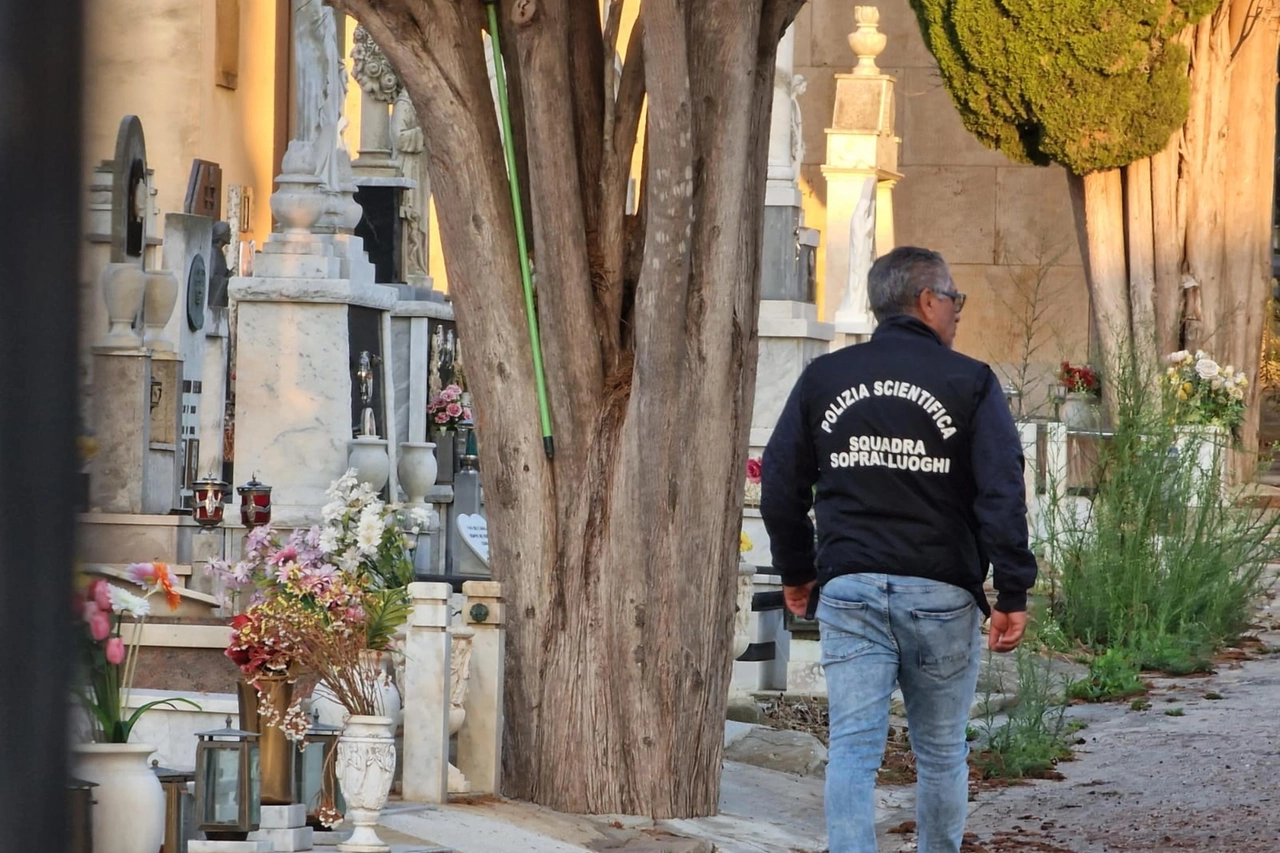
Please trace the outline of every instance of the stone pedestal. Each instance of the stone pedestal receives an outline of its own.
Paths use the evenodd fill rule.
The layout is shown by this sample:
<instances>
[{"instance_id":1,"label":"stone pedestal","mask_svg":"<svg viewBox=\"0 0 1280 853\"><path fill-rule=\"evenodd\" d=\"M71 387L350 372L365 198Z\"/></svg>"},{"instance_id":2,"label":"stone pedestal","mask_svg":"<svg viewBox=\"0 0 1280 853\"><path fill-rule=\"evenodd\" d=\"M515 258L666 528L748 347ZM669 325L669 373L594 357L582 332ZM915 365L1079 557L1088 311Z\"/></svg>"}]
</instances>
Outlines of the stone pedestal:
<instances>
[{"instance_id":1,"label":"stone pedestal","mask_svg":"<svg viewBox=\"0 0 1280 853\"><path fill-rule=\"evenodd\" d=\"M267 848L275 853L289 853L312 850L314 841L313 829L306 825L306 807L303 803L285 806L262 806L259 824L259 830L250 834L249 841L264 841L271 845Z\"/></svg>"},{"instance_id":2,"label":"stone pedestal","mask_svg":"<svg viewBox=\"0 0 1280 853\"><path fill-rule=\"evenodd\" d=\"M353 375L349 310L356 305L387 312L395 303L395 292L387 287L344 279L303 275L233 279L229 289L237 318L235 462L236 477L255 475L273 486L273 522L283 527L317 524L329 485L347 470L348 444L353 435ZM333 255L260 254L257 269L288 266L306 272L336 271L341 264ZM387 424L387 412L381 412L378 423Z\"/></svg>"},{"instance_id":3,"label":"stone pedestal","mask_svg":"<svg viewBox=\"0 0 1280 853\"><path fill-rule=\"evenodd\" d=\"M151 400L149 437L144 490L143 513L166 514L181 503L180 488L182 472L180 438L183 390L183 362L174 352L156 352L152 354L150 392Z\"/></svg>"},{"instance_id":4,"label":"stone pedestal","mask_svg":"<svg viewBox=\"0 0 1280 853\"><path fill-rule=\"evenodd\" d=\"M800 374L810 361L827 352L834 335L832 325L818 321L816 306L810 303L784 300L762 300L760 309L758 366L750 443L750 456L758 457L767 443L785 402Z\"/></svg>"},{"instance_id":5,"label":"stone pedestal","mask_svg":"<svg viewBox=\"0 0 1280 853\"><path fill-rule=\"evenodd\" d=\"M95 392L92 398L92 423L100 449L92 464L90 505L93 509L108 513L137 514L144 512L144 477L151 441L150 389L152 364L149 352L145 350L111 350L95 349L92 356Z\"/></svg>"}]
</instances>

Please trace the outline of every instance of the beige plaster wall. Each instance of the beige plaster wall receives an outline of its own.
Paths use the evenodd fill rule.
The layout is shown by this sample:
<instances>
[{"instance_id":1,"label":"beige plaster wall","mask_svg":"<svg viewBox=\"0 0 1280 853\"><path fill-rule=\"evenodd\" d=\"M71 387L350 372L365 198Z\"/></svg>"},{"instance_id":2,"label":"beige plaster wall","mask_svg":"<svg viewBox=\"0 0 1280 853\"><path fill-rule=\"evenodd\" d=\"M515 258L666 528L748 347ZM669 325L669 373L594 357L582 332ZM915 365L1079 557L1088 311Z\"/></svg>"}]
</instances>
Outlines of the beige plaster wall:
<instances>
[{"instance_id":1,"label":"beige plaster wall","mask_svg":"<svg viewBox=\"0 0 1280 853\"><path fill-rule=\"evenodd\" d=\"M225 187L241 183L255 188L250 238L261 242L270 231L271 215L267 201L272 189L275 67L275 0L240 0L240 63L237 89L229 90L215 85L216 0L96 0L86 5L85 130L85 176L100 160L112 159L119 122L125 114L139 115L146 136L148 160L154 172L162 221L166 212L181 212L192 160L203 159L219 163L222 168L225 216Z\"/></svg>"},{"instance_id":2,"label":"beige plaster wall","mask_svg":"<svg viewBox=\"0 0 1280 853\"><path fill-rule=\"evenodd\" d=\"M901 138L900 169L904 176L895 193L895 226L898 245L922 245L939 251L950 261L958 289L969 295L956 344L961 350L996 364L1020 362L1029 338L1040 373L1066 358L1083 361L1087 355L1088 305L1065 172L1060 167L1038 168L1017 164L978 143L964 127L925 45L908 0L878 0L887 47L879 59L880 67L897 78L897 129ZM834 101L834 73L850 71L856 61L846 37L854 29L853 4L839 0L809 0L796 21L795 72L806 76L809 88L801 98L806 153L801 175L807 225L824 229L827 186L820 169L825 153L825 129L831 124ZM1036 323L1025 321L1036 269L1057 256L1057 263L1043 275ZM837 295L823 300L823 316L831 317L839 301ZM824 294L824 260L819 252L819 294Z\"/></svg>"}]
</instances>

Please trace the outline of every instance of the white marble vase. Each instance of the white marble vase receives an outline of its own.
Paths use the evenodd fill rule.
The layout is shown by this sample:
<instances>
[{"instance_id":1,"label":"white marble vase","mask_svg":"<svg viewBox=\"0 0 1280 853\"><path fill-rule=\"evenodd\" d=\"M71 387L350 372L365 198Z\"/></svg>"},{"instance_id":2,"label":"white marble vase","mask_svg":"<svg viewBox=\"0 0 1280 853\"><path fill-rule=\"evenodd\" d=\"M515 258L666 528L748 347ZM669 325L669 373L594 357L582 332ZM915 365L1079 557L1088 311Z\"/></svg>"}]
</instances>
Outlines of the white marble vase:
<instances>
[{"instance_id":1,"label":"white marble vase","mask_svg":"<svg viewBox=\"0 0 1280 853\"><path fill-rule=\"evenodd\" d=\"M145 744L92 743L75 745L75 776L98 785L93 791L94 800L92 837L94 853L155 853L163 844L166 806L163 788L146 761L156 748Z\"/></svg>"},{"instance_id":2,"label":"white marble vase","mask_svg":"<svg viewBox=\"0 0 1280 853\"><path fill-rule=\"evenodd\" d=\"M381 491L388 481L390 472L390 462L387 450L388 440L362 435L348 442L349 451L348 466L355 469L358 482L368 484L376 491Z\"/></svg>"},{"instance_id":3,"label":"white marble vase","mask_svg":"<svg viewBox=\"0 0 1280 853\"><path fill-rule=\"evenodd\" d=\"M425 504L427 491L437 482L438 468L435 454L436 444L428 442L403 442L399 444L398 474L400 484L405 493L408 504L419 505Z\"/></svg>"},{"instance_id":4,"label":"white marble vase","mask_svg":"<svg viewBox=\"0 0 1280 853\"><path fill-rule=\"evenodd\" d=\"M146 279L144 301L144 324L145 330L144 345L156 351L172 352L175 348L174 343L164 336L166 326L172 314L178 297L179 285L175 276L170 271L160 270L146 273Z\"/></svg>"},{"instance_id":5,"label":"white marble vase","mask_svg":"<svg viewBox=\"0 0 1280 853\"><path fill-rule=\"evenodd\" d=\"M110 348L139 348L142 343L141 337L132 330L132 325L142 307L146 285L146 275L138 265L127 263L110 263L103 270L100 280L110 328L100 345Z\"/></svg>"},{"instance_id":6,"label":"white marble vase","mask_svg":"<svg viewBox=\"0 0 1280 853\"><path fill-rule=\"evenodd\" d=\"M344 821L351 821L354 831L348 839L336 847L345 853L387 853L391 848L377 836L376 827L379 816L389 796L396 764L393 722L390 717L352 716L346 723L337 745L336 770L339 786L347 807Z\"/></svg>"},{"instance_id":7,"label":"white marble vase","mask_svg":"<svg viewBox=\"0 0 1280 853\"><path fill-rule=\"evenodd\" d=\"M1087 430L1096 430L1099 426L1099 399L1093 395L1072 393L1067 395L1061 406L1060 415L1062 421L1068 430L1078 431Z\"/></svg>"}]
</instances>

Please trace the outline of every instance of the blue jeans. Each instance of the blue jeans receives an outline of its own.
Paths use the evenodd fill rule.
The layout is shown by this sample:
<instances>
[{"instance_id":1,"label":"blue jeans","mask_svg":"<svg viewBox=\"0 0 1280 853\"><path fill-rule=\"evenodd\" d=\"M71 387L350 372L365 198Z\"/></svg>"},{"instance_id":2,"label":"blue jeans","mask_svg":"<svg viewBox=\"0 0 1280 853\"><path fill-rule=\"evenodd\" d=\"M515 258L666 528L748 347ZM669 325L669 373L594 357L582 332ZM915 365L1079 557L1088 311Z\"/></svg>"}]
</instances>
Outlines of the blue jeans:
<instances>
[{"instance_id":1,"label":"blue jeans","mask_svg":"<svg viewBox=\"0 0 1280 853\"><path fill-rule=\"evenodd\" d=\"M830 853L876 853L874 786L886 745L891 695L896 681L901 686L906 706L909 740L916 760L918 853L959 853L967 811L968 784L966 728L975 692L979 665L981 612L970 592L940 581L880 574L853 574L836 577L823 587L816 617L820 622L822 662L826 676L830 706L830 744L826 783L826 814Z\"/></svg>"}]
</instances>

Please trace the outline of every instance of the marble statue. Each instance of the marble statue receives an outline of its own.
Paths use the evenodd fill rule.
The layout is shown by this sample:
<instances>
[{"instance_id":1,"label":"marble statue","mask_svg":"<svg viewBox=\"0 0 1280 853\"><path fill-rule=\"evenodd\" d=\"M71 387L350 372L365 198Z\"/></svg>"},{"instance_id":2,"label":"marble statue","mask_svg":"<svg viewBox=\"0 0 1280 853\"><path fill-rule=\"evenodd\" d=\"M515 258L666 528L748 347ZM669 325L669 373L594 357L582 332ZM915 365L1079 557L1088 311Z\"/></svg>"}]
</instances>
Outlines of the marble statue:
<instances>
[{"instance_id":1,"label":"marble statue","mask_svg":"<svg viewBox=\"0 0 1280 853\"><path fill-rule=\"evenodd\" d=\"M799 176L804 159L805 151L805 145L803 136L802 113L799 99L805 92L807 88L807 79L802 75L796 74L790 78L788 89L790 103L791 155L794 175Z\"/></svg>"},{"instance_id":2,"label":"marble statue","mask_svg":"<svg viewBox=\"0 0 1280 853\"><path fill-rule=\"evenodd\" d=\"M441 360L441 355L444 345L443 328L436 323L433 333L429 349L428 392L429 398L433 398L443 391L440 374Z\"/></svg>"},{"instance_id":3,"label":"marble statue","mask_svg":"<svg viewBox=\"0 0 1280 853\"><path fill-rule=\"evenodd\" d=\"M343 184L339 153L345 151L342 135L346 122L343 112L347 83L347 75L341 52L340 42L334 10L319 0L292 0L294 19L294 46L297 83L297 139L311 143L313 173L320 177L324 189L331 192L341 191Z\"/></svg>"},{"instance_id":4,"label":"marble statue","mask_svg":"<svg viewBox=\"0 0 1280 853\"><path fill-rule=\"evenodd\" d=\"M428 275L429 204L431 195L430 178L427 169L426 140L407 90L401 88L396 97L391 116L391 139L394 156L400 165L401 175L416 182L416 187L404 192L399 212L402 219L405 248L405 264L404 271L406 278Z\"/></svg>"},{"instance_id":5,"label":"marble statue","mask_svg":"<svg viewBox=\"0 0 1280 853\"><path fill-rule=\"evenodd\" d=\"M844 298L836 314L836 321L869 322L867 278L875 257L876 192L878 182L874 176L867 176L863 182L863 187L850 220L849 233L849 261Z\"/></svg>"}]
</instances>

